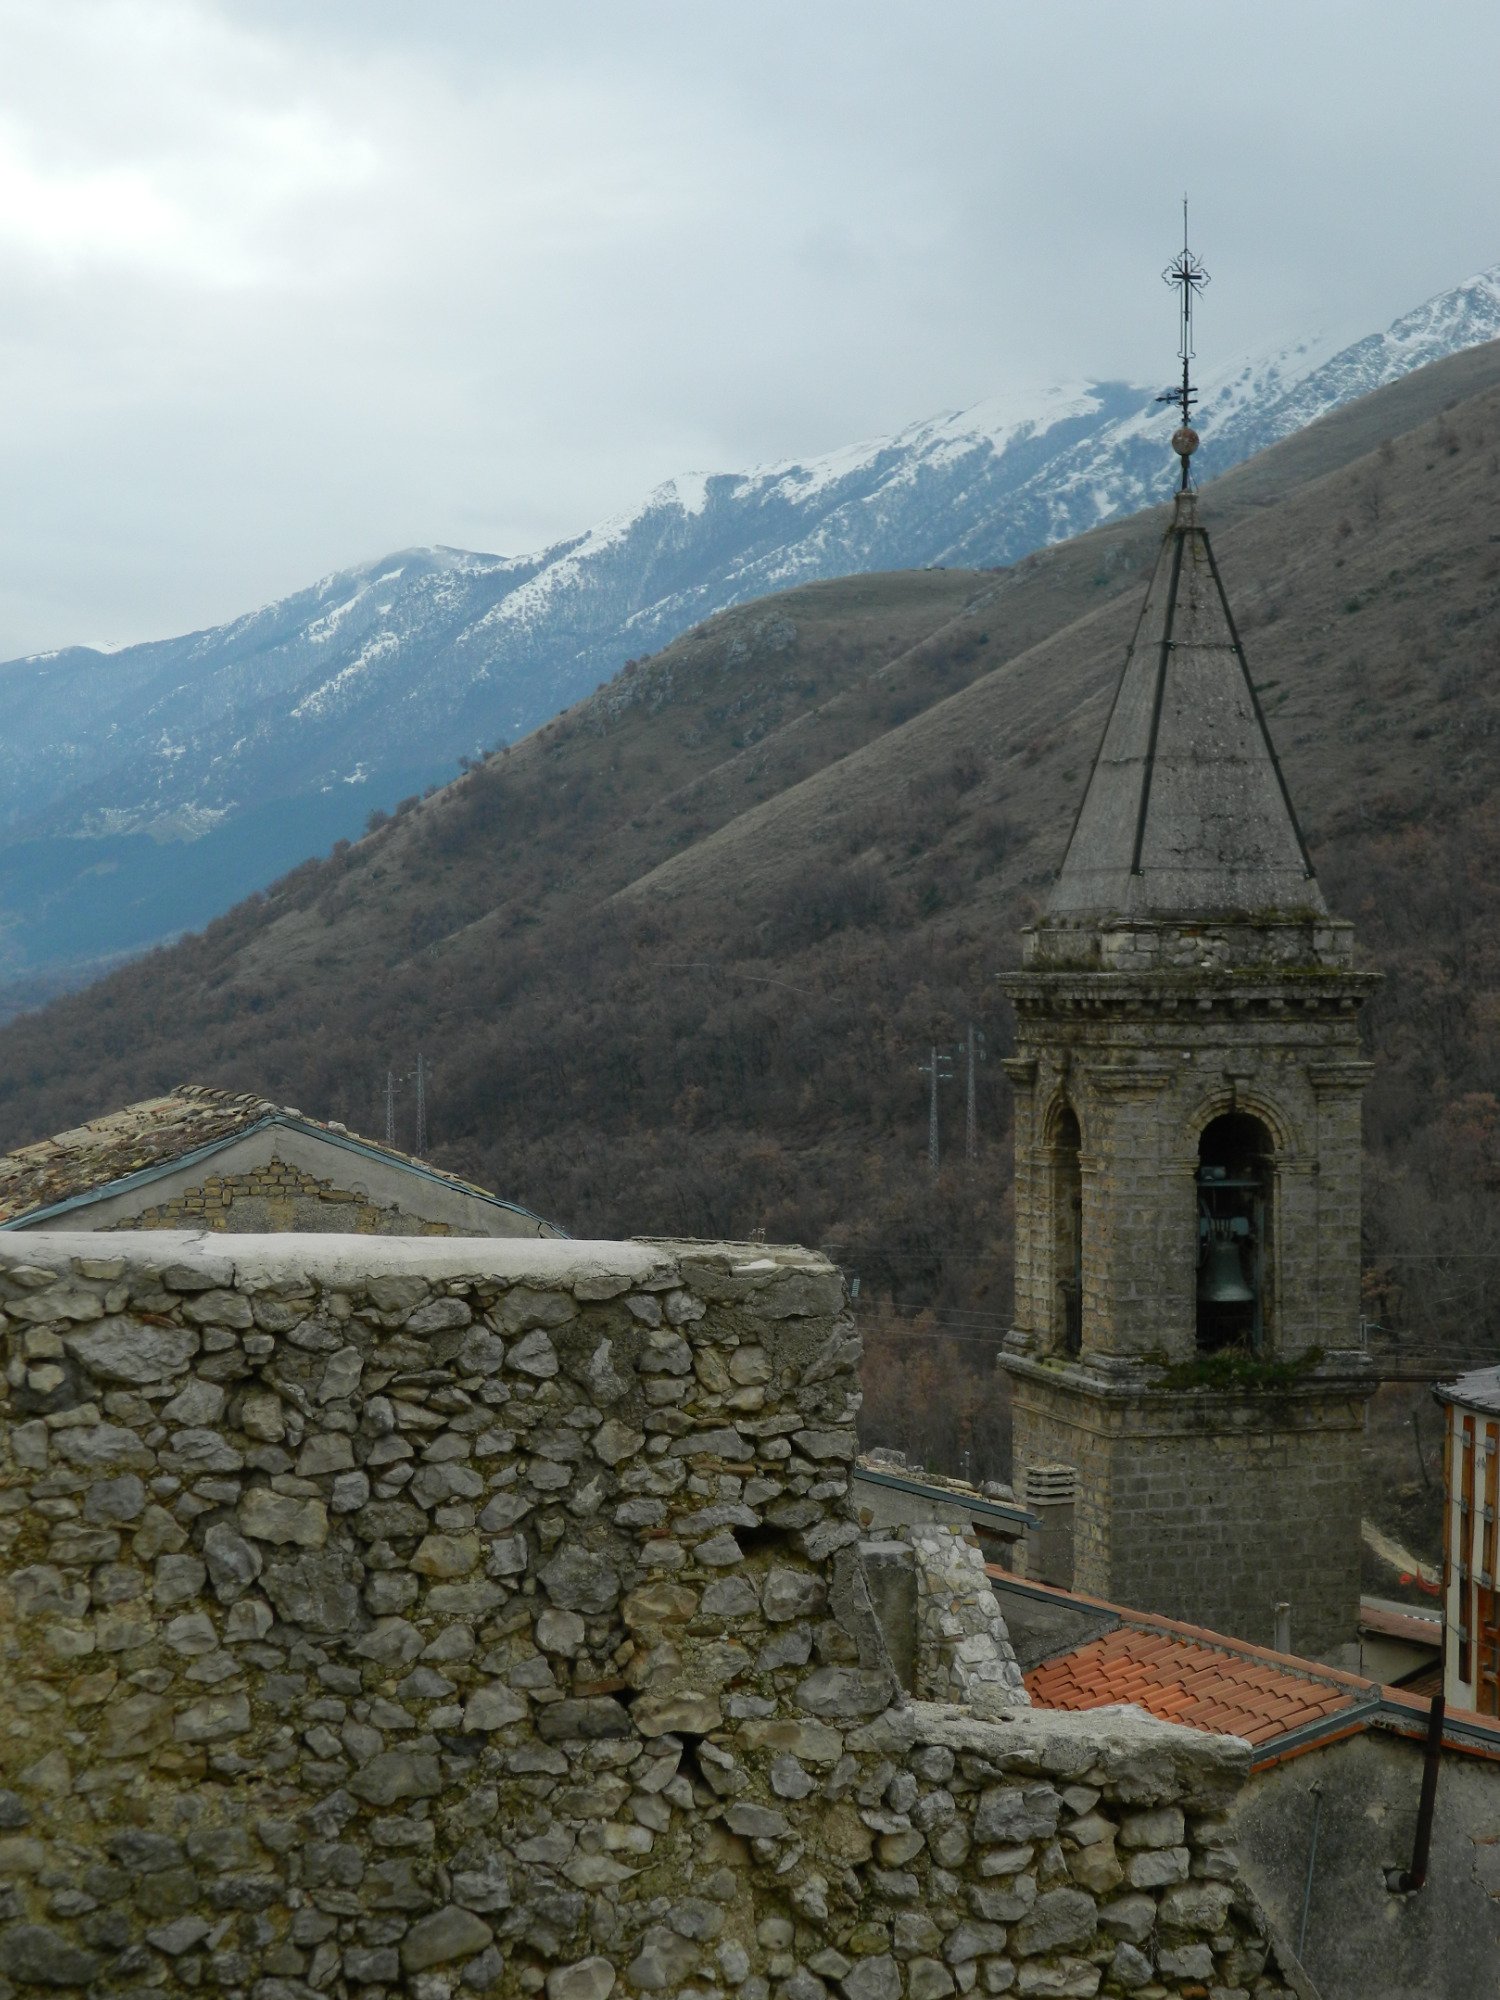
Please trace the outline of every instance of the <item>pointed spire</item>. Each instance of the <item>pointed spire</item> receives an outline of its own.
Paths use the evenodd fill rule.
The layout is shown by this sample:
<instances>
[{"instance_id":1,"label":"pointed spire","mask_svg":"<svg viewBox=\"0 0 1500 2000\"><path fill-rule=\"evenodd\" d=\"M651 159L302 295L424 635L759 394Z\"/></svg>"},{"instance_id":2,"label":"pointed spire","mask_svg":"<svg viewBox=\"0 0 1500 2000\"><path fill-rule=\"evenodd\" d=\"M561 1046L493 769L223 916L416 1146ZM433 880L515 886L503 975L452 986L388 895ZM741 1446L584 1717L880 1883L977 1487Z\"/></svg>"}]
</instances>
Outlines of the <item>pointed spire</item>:
<instances>
[{"instance_id":1,"label":"pointed spire","mask_svg":"<svg viewBox=\"0 0 1500 2000\"><path fill-rule=\"evenodd\" d=\"M1171 442L1182 463L1182 482L1060 873L1049 899L1048 914L1064 920L1106 916L1183 918L1323 915L1326 910L1266 724L1206 531L1197 522L1195 494L1188 487L1189 460L1199 441L1191 426L1192 299L1208 277L1187 245L1184 202L1184 250L1163 275L1180 287L1182 386L1158 400L1177 403L1182 421Z\"/></svg>"}]
</instances>

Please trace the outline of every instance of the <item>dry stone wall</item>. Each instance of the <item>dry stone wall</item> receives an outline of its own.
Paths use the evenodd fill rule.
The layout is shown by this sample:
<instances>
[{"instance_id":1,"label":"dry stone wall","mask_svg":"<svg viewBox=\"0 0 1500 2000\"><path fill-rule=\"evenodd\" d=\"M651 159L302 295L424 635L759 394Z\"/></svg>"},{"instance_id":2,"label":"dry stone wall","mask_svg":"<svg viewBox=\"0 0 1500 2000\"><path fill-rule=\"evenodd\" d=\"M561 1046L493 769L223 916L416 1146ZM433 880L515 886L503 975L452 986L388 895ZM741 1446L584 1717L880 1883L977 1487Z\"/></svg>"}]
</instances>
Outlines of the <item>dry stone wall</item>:
<instances>
[{"instance_id":1,"label":"dry stone wall","mask_svg":"<svg viewBox=\"0 0 1500 2000\"><path fill-rule=\"evenodd\" d=\"M834 1271L806 1253L724 1245L205 1237L154 1233L14 1238L0 1249L5 1381L0 1433L0 1996L209 1994L252 2000L691 1995L700 2000L939 2000L958 1992L1279 2000L1292 1990L1223 1843L1220 1816L1246 1772L1247 1749L1121 1713L1067 1716L908 1701L899 1691L864 1584L849 1496L859 1350Z\"/></svg>"},{"instance_id":2,"label":"dry stone wall","mask_svg":"<svg viewBox=\"0 0 1500 2000\"><path fill-rule=\"evenodd\" d=\"M911 1524L898 1531L913 1549L917 1573L917 1671L919 1692L933 1699L969 1705L981 1697L987 1713L1028 1705L1029 1700L998 1602L986 1573L983 1555L973 1535L945 1524Z\"/></svg>"}]
</instances>

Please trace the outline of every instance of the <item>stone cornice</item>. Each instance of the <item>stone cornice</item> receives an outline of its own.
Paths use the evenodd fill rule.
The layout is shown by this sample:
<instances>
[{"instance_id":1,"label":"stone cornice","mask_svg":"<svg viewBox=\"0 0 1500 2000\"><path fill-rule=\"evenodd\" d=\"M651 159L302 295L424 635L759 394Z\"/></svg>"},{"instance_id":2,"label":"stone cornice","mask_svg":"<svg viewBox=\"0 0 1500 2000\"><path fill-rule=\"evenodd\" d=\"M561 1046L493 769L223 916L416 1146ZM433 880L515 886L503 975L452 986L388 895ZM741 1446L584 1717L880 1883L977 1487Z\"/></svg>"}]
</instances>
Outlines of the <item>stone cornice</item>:
<instances>
[{"instance_id":1,"label":"stone cornice","mask_svg":"<svg viewBox=\"0 0 1500 2000\"><path fill-rule=\"evenodd\" d=\"M1233 1389L1205 1385L1164 1387L1160 1380L1168 1363L1128 1356L1043 1357L1023 1350L1013 1332L999 1350L999 1363L1011 1376L1061 1392L1112 1404L1189 1409L1206 1418L1262 1408L1272 1399L1310 1402L1372 1393L1379 1380L1371 1357L1357 1349L1330 1351L1287 1386L1249 1386Z\"/></svg>"},{"instance_id":2,"label":"stone cornice","mask_svg":"<svg viewBox=\"0 0 1500 2000\"><path fill-rule=\"evenodd\" d=\"M1000 989L1014 1004L1020 1017L1120 1018L1170 1016L1185 1023L1214 1016L1292 1019L1356 1013L1380 983L1379 974L1311 969L1288 974L1255 967L1239 972L1210 971L1129 973L1065 969L1013 972L997 976Z\"/></svg>"}]
</instances>

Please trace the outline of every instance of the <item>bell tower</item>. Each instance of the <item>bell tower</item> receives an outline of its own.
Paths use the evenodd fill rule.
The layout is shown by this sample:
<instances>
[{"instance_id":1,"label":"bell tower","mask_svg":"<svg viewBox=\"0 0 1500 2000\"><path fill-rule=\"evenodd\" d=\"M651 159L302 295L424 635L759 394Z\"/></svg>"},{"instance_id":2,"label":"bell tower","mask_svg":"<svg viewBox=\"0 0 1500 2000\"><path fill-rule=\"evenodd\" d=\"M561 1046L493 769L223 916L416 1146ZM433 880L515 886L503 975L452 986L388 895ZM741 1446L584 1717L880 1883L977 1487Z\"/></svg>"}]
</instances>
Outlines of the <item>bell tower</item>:
<instances>
[{"instance_id":1,"label":"bell tower","mask_svg":"<svg viewBox=\"0 0 1500 2000\"><path fill-rule=\"evenodd\" d=\"M1376 979L1353 968L1352 925L1330 916L1313 872L1189 478L1191 299L1206 275L1186 247L1166 277L1183 288L1183 375L1175 448L1183 477L1072 834L1043 916L1024 936L1023 970L1001 982L1015 1004L1016 1307L1001 1359L1011 1378L1016 1469L1074 1468L1073 1585L1084 1592L1272 1645L1278 1605L1291 1605L1291 1642L1299 1653L1330 1659L1356 1640L1360 1557L1360 1444L1373 1374L1359 1342L1360 1100L1367 1073L1356 1018Z\"/></svg>"}]
</instances>

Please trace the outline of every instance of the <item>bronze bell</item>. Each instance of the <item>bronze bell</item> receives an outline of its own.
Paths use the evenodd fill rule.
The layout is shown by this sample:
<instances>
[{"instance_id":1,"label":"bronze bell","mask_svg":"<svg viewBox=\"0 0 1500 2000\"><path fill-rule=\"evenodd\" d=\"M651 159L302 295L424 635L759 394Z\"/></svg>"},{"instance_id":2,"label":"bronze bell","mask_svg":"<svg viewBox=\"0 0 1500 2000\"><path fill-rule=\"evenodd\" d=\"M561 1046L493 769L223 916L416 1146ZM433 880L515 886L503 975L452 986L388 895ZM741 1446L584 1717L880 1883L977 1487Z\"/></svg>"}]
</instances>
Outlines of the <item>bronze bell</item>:
<instances>
[{"instance_id":1,"label":"bronze bell","mask_svg":"<svg viewBox=\"0 0 1500 2000\"><path fill-rule=\"evenodd\" d=\"M1199 1272L1197 1295L1201 1302L1220 1305L1253 1303L1255 1295L1253 1287L1246 1282L1243 1259L1239 1245L1229 1233L1221 1233L1222 1224L1215 1228L1208 1244L1207 1253Z\"/></svg>"}]
</instances>

